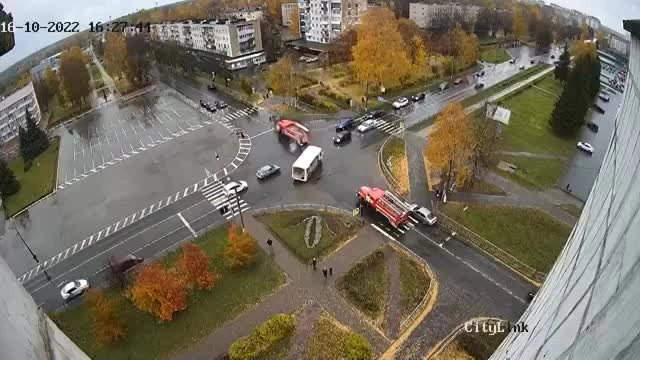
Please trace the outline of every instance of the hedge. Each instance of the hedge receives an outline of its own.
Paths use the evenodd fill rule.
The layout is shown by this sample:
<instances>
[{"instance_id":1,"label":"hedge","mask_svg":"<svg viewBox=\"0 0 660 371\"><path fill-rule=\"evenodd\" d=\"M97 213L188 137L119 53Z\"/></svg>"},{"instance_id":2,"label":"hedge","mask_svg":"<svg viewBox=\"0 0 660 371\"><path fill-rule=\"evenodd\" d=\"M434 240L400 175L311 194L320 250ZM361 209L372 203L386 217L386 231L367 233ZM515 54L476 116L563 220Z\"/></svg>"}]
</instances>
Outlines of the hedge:
<instances>
[{"instance_id":1,"label":"hedge","mask_svg":"<svg viewBox=\"0 0 660 371\"><path fill-rule=\"evenodd\" d=\"M371 349L370 345L366 339L362 336L353 332L348 338L345 345L346 349L346 355L347 359L354 360L364 360L371 359Z\"/></svg>"},{"instance_id":2,"label":"hedge","mask_svg":"<svg viewBox=\"0 0 660 371\"><path fill-rule=\"evenodd\" d=\"M330 112L336 112L340 109L334 103L325 101L317 98L309 94L301 94L298 98L303 102L309 105L319 109L323 111Z\"/></svg>"},{"instance_id":3,"label":"hedge","mask_svg":"<svg viewBox=\"0 0 660 371\"><path fill-rule=\"evenodd\" d=\"M286 314L279 314L274 316L269 320L254 330L249 336L241 338L232 343L229 349L229 357L233 360L246 360L259 359L261 355L267 353L276 343L292 334L295 328L294 318L290 315Z\"/></svg>"}]
</instances>

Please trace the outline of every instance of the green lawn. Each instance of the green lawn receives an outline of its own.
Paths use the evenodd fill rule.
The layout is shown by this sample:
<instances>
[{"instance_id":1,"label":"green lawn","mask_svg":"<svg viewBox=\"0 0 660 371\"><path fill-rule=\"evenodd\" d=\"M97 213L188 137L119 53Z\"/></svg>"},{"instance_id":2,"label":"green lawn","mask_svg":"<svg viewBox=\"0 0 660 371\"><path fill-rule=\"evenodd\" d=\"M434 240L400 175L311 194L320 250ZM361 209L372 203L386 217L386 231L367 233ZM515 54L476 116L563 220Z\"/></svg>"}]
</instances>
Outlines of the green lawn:
<instances>
[{"instance_id":1,"label":"green lawn","mask_svg":"<svg viewBox=\"0 0 660 371\"><path fill-rule=\"evenodd\" d=\"M63 121L76 116L90 109L91 106L89 100L85 103L83 103L80 107L77 105L71 105L64 107L57 104L57 98L53 98L49 103L49 109L50 113L49 122L49 127L54 126Z\"/></svg>"},{"instance_id":2,"label":"green lawn","mask_svg":"<svg viewBox=\"0 0 660 371\"><path fill-rule=\"evenodd\" d=\"M519 168L513 173L507 172L497 169L498 173L515 181L526 188L534 190L542 190L554 186L564 168L565 162L559 159L543 159L519 156L501 155L498 157L503 161L510 162Z\"/></svg>"},{"instance_id":3,"label":"green lawn","mask_svg":"<svg viewBox=\"0 0 660 371\"><path fill-rule=\"evenodd\" d=\"M398 255L400 270L400 281L402 297L401 298L403 306L401 316L402 320L407 318L423 299L429 287L430 278L423 268L415 261L400 253Z\"/></svg>"},{"instance_id":4,"label":"green lawn","mask_svg":"<svg viewBox=\"0 0 660 371\"><path fill-rule=\"evenodd\" d=\"M524 90L501 101L502 105L511 110L511 118L509 124L504 130L501 148L507 151L517 151L568 156L572 155L575 150L575 140L568 138L561 138L553 133L548 123L555 103L556 98L536 88L529 87ZM559 89L550 81L542 81L548 79L554 80L552 74L539 81L539 85L545 88Z\"/></svg>"},{"instance_id":5,"label":"green lawn","mask_svg":"<svg viewBox=\"0 0 660 371\"><path fill-rule=\"evenodd\" d=\"M187 309L175 314L173 322L159 323L157 319L150 314L138 311L129 300L125 298L117 288L108 290L107 295L118 298L120 316L127 324L127 338L114 345L104 347L98 346L92 335L90 314L84 304L50 316L61 329L88 355L94 359L150 359L167 358L171 353L182 349L203 338L225 322L235 317L247 308L255 304L265 295L269 294L284 282L285 277L269 256L257 248L259 257L255 266L246 270L238 271L231 271L225 268L223 252L227 242L227 231L225 227L221 227L195 239L195 242L209 255L211 268L222 275L211 291L193 291L188 300ZM167 264L173 263L176 252L164 259Z\"/></svg>"},{"instance_id":6,"label":"green lawn","mask_svg":"<svg viewBox=\"0 0 660 371\"><path fill-rule=\"evenodd\" d=\"M546 64L536 64L536 65L520 72L510 78L490 87L481 90L476 94L465 99L461 102L466 108L481 101L503 90L508 87L526 79L548 67Z\"/></svg>"},{"instance_id":7,"label":"green lawn","mask_svg":"<svg viewBox=\"0 0 660 371\"><path fill-rule=\"evenodd\" d=\"M101 74L98 68L95 63L91 63L90 66L90 68L92 76L92 80L101 80L102 78Z\"/></svg>"},{"instance_id":8,"label":"green lawn","mask_svg":"<svg viewBox=\"0 0 660 371\"><path fill-rule=\"evenodd\" d=\"M397 137L392 137L387 142L383 148L383 159L386 165L399 186L398 191L402 194L408 194L409 190L409 179L408 172L409 172L404 140Z\"/></svg>"},{"instance_id":9,"label":"green lawn","mask_svg":"<svg viewBox=\"0 0 660 371\"><path fill-rule=\"evenodd\" d=\"M557 97L561 94L562 88L561 82L554 78L554 74L551 73L545 77L537 81L533 85L538 87L551 93Z\"/></svg>"},{"instance_id":10,"label":"green lawn","mask_svg":"<svg viewBox=\"0 0 660 371\"><path fill-rule=\"evenodd\" d=\"M382 316L384 311L387 292L387 279L384 253L382 249L379 249L356 264L343 276L337 281L337 286L340 291L346 298L350 302L369 317L373 319L377 319Z\"/></svg>"},{"instance_id":11,"label":"green lawn","mask_svg":"<svg viewBox=\"0 0 660 371\"><path fill-rule=\"evenodd\" d=\"M334 360L349 359L350 357L347 347L347 344L351 338L356 336L362 338L362 342L367 342L362 336L354 333L350 330L337 323L335 319L325 312L323 312L314 327L314 333L309 341L305 354L304 359L309 360ZM360 359L371 359L371 351L367 351L368 356Z\"/></svg>"},{"instance_id":12,"label":"green lawn","mask_svg":"<svg viewBox=\"0 0 660 371\"><path fill-rule=\"evenodd\" d=\"M14 173L21 186L19 192L6 198L3 203L5 209L5 213L8 218L12 216L52 192L56 185L57 168L58 164L59 143L60 139L56 137L45 151L32 161L32 165L26 173L24 170L24 163L21 156L9 162L9 166Z\"/></svg>"},{"instance_id":13,"label":"green lawn","mask_svg":"<svg viewBox=\"0 0 660 371\"><path fill-rule=\"evenodd\" d=\"M294 210L262 214L257 216L258 220L266 225L272 233L304 263L309 264L314 257L321 257L331 253L345 241L353 237L362 224L358 219L343 215L313 210ZM311 221L306 219L312 216L318 216L322 217L321 228L321 239L314 248L309 248L304 240L307 223ZM314 232L310 236L310 246L314 240ZM311 231L315 230L315 222L312 223Z\"/></svg>"},{"instance_id":14,"label":"green lawn","mask_svg":"<svg viewBox=\"0 0 660 371\"><path fill-rule=\"evenodd\" d=\"M556 220L548 214L538 209L498 206L483 206L471 204L465 212L462 211L465 205L460 203L449 202L442 211L452 218L528 265L542 272L548 272L554 263L566 241L571 231L571 227Z\"/></svg>"},{"instance_id":15,"label":"green lawn","mask_svg":"<svg viewBox=\"0 0 660 371\"><path fill-rule=\"evenodd\" d=\"M486 48L481 51L480 56L480 60L484 62L493 63L497 64L508 61L511 57L506 51L506 50L502 48L490 47L491 48Z\"/></svg>"},{"instance_id":16,"label":"green lawn","mask_svg":"<svg viewBox=\"0 0 660 371\"><path fill-rule=\"evenodd\" d=\"M494 195L506 195L506 192L497 186L477 178L471 188L467 184L465 187L459 188L459 192L466 192L483 194Z\"/></svg>"},{"instance_id":17,"label":"green lawn","mask_svg":"<svg viewBox=\"0 0 660 371\"><path fill-rule=\"evenodd\" d=\"M562 204L561 206L565 211L574 216L578 218L579 218L582 212L582 208L579 207L573 204Z\"/></svg>"}]
</instances>

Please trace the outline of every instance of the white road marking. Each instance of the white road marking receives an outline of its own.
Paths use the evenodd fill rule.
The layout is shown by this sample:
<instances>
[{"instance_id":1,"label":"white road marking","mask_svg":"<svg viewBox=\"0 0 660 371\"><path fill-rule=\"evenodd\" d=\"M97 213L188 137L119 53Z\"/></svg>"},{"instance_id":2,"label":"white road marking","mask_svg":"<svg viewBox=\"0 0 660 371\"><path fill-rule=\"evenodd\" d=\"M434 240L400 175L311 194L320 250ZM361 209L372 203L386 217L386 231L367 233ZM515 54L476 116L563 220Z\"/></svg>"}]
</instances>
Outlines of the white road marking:
<instances>
[{"instance_id":1,"label":"white road marking","mask_svg":"<svg viewBox=\"0 0 660 371\"><path fill-rule=\"evenodd\" d=\"M146 208L144 209L143 209L139 218L140 219L142 219L144 216L146 212Z\"/></svg>"},{"instance_id":2,"label":"white road marking","mask_svg":"<svg viewBox=\"0 0 660 371\"><path fill-rule=\"evenodd\" d=\"M132 215L132 218L130 223L133 223L136 217L137 213L136 213Z\"/></svg>"},{"instance_id":3,"label":"white road marking","mask_svg":"<svg viewBox=\"0 0 660 371\"><path fill-rule=\"evenodd\" d=\"M190 231L193 235L195 237L197 237L197 235L195 231L194 231L190 225L182 215L179 211L177 214L183 223Z\"/></svg>"},{"instance_id":4,"label":"white road marking","mask_svg":"<svg viewBox=\"0 0 660 371\"><path fill-rule=\"evenodd\" d=\"M181 117L174 109L170 107L170 110L180 118Z\"/></svg>"},{"instance_id":5,"label":"white road marking","mask_svg":"<svg viewBox=\"0 0 660 371\"><path fill-rule=\"evenodd\" d=\"M105 232L105 236L107 236L109 234L110 230L112 227L113 226L109 226L106 230Z\"/></svg>"},{"instance_id":6,"label":"white road marking","mask_svg":"<svg viewBox=\"0 0 660 371\"><path fill-rule=\"evenodd\" d=\"M170 204L170 201L172 196L168 196L166 203L166 206Z\"/></svg>"},{"instance_id":7,"label":"white road marking","mask_svg":"<svg viewBox=\"0 0 660 371\"><path fill-rule=\"evenodd\" d=\"M113 231L113 233L117 231L121 222L120 220L119 222L117 222Z\"/></svg>"},{"instance_id":8,"label":"white road marking","mask_svg":"<svg viewBox=\"0 0 660 371\"><path fill-rule=\"evenodd\" d=\"M155 206L155 204L153 204L150 206L149 213L150 214L151 214Z\"/></svg>"},{"instance_id":9,"label":"white road marking","mask_svg":"<svg viewBox=\"0 0 660 371\"><path fill-rule=\"evenodd\" d=\"M174 201L176 202L179 198L180 192L180 191L176 193Z\"/></svg>"}]
</instances>

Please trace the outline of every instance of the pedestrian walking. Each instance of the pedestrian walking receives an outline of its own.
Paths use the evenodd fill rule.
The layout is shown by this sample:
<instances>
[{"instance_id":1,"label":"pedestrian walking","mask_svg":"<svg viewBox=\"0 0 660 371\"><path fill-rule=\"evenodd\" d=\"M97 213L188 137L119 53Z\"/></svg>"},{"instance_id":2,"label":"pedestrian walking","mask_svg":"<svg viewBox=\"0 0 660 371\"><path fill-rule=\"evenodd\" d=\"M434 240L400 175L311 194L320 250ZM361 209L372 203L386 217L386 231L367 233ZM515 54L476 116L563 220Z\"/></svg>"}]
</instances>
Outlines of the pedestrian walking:
<instances>
[{"instance_id":1,"label":"pedestrian walking","mask_svg":"<svg viewBox=\"0 0 660 371\"><path fill-rule=\"evenodd\" d=\"M333 268L331 267L329 267L329 275L332 276L333 272Z\"/></svg>"},{"instance_id":2,"label":"pedestrian walking","mask_svg":"<svg viewBox=\"0 0 660 371\"><path fill-rule=\"evenodd\" d=\"M273 241L269 238L267 241L267 246L268 244L269 248L272 248L272 245Z\"/></svg>"},{"instance_id":3,"label":"pedestrian walking","mask_svg":"<svg viewBox=\"0 0 660 371\"><path fill-rule=\"evenodd\" d=\"M322 270L324 278L327 279L328 273L327 267L326 269L325 266Z\"/></svg>"},{"instance_id":4,"label":"pedestrian walking","mask_svg":"<svg viewBox=\"0 0 660 371\"><path fill-rule=\"evenodd\" d=\"M317 262L316 258L313 258L312 262L313 270L316 270Z\"/></svg>"},{"instance_id":5,"label":"pedestrian walking","mask_svg":"<svg viewBox=\"0 0 660 371\"><path fill-rule=\"evenodd\" d=\"M570 182L568 185L567 183L566 190L569 191L570 187Z\"/></svg>"}]
</instances>

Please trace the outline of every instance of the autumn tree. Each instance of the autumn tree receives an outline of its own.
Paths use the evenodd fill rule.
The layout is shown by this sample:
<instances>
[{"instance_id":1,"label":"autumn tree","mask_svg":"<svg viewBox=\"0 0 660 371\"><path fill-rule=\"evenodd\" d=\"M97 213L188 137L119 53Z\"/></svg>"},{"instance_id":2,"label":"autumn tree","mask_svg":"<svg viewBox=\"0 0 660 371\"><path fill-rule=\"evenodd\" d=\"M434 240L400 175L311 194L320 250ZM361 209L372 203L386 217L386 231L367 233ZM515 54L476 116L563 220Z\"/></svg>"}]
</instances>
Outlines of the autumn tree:
<instances>
[{"instance_id":1,"label":"autumn tree","mask_svg":"<svg viewBox=\"0 0 660 371\"><path fill-rule=\"evenodd\" d=\"M496 162L497 139L498 131L497 123L489 119L486 115L486 107L472 115L471 123L473 136L474 150L472 165L472 172L474 175L469 182L471 186L474 185L474 180L477 176L481 176L482 170L487 169Z\"/></svg>"},{"instance_id":2,"label":"autumn tree","mask_svg":"<svg viewBox=\"0 0 660 371\"><path fill-rule=\"evenodd\" d=\"M554 70L554 74L555 78L560 80L563 84L567 81L569 70L570 72L570 56L567 45L565 45L562 53L559 57L558 62Z\"/></svg>"},{"instance_id":3,"label":"autumn tree","mask_svg":"<svg viewBox=\"0 0 660 371\"><path fill-rule=\"evenodd\" d=\"M118 301L115 299L110 299L97 289L92 288L85 294L85 304L91 314L92 320L92 328L96 341L102 345L107 345L119 340L125 338L127 329L125 322L120 317L118 313Z\"/></svg>"},{"instance_id":4,"label":"autumn tree","mask_svg":"<svg viewBox=\"0 0 660 371\"><path fill-rule=\"evenodd\" d=\"M442 174L444 181L445 187L449 186L451 190L455 186L461 187L469 181L473 175L472 159L475 151L475 141L470 118L466 114L462 105L457 102L450 102L436 117L425 150L425 156L429 163L431 171Z\"/></svg>"},{"instance_id":5,"label":"autumn tree","mask_svg":"<svg viewBox=\"0 0 660 371\"><path fill-rule=\"evenodd\" d=\"M603 50L605 50L609 48L609 42L606 33L600 30L597 33L597 35L598 49Z\"/></svg>"},{"instance_id":6,"label":"autumn tree","mask_svg":"<svg viewBox=\"0 0 660 371\"><path fill-rule=\"evenodd\" d=\"M45 82L48 87L49 91L51 91L57 99L57 103L60 105L64 103L64 99L62 95L60 78L58 74L51 67L47 67L45 71Z\"/></svg>"},{"instance_id":7,"label":"autumn tree","mask_svg":"<svg viewBox=\"0 0 660 371\"><path fill-rule=\"evenodd\" d=\"M524 16L523 10L519 7L515 7L512 12L512 30L515 37L520 40L527 35L527 23Z\"/></svg>"},{"instance_id":8,"label":"autumn tree","mask_svg":"<svg viewBox=\"0 0 660 371\"><path fill-rule=\"evenodd\" d=\"M412 44L415 37L423 37L423 31L419 28L415 22L409 19L403 18L399 18L397 21L397 28L402 39L403 43L408 51L409 58L412 59L415 52L414 47Z\"/></svg>"},{"instance_id":9,"label":"autumn tree","mask_svg":"<svg viewBox=\"0 0 660 371\"><path fill-rule=\"evenodd\" d=\"M266 74L265 79L268 87L273 90L274 93L278 95L289 96L296 94L297 86L297 81L295 69L295 62L288 56L282 58L270 66Z\"/></svg>"},{"instance_id":10,"label":"autumn tree","mask_svg":"<svg viewBox=\"0 0 660 371\"><path fill-rule=\"evenodd\" d=\"M354 62L353 66L355 75L365 88L365 95L368 99L369 85L376 84L381 85L396 82L401 82L403 77L409 73L410 60L406 52L406 48L399 32L397 22L393 12L385 8L370 8L361 19L361 23L357 27L357 43L352 49Z\"/></svg>"},{"instance_id":11,"label":"autumn tree","mask_svg":"<svg viewBox=\"0 0 660 371\"><path fill-rule=\"evenodd\" d=\"M357 44L357 31L353 28L349 28L341 33L339 36L332 40L329 46L328 55L329 63L330 65L349 62L352 60L352 48Z\"/></svg>"},{"instance_id":12,"label":"autumn tree","mask_svg":"<svg viewBox=\"0 0 660 371\"><path fill-rule=\"evenodd\" d=\"M110 32L106 34L107 41L104 50L104 58L106 69L110 75L117 77L122 78L126 67L126 61L128 56L127 52L126 39L119 33Z\"/></svg>"},{"instance_id":13,"label":"autumn tree","mask_svg":"<svg viewBox=\"0 0 660 371\"><path fill-rule=\"evenodd\" d=\"M185 243L182 248L182 252L177 262L178 272L181 274L184 281L189 288L197 287L209 290L213 288L220 275L216 272L211 271L209 268L209 260L207 255L198 245L191 243Z\"/></svg>"},{"instance_id":14,"label":"autumn tree","mask_svg":"<svg viewBox=\"0 0 660 371\"><path fill-rule=\"evenodd\" d=\"M48 111L48 105L51 98L54 94L50 90L48 84L44 80L40 78L33 82L34 86L35 93L39 106L42 111Z\"/></svg>"},{"instance_id":15,"label":"autumn tree","mask_svg":"<svg viewBox=\"0 0 660 371\"><path fill-rule=\"evenodd\" d=\"M149 80L149 70L151 66L150 60L151 56L151 51L149 46L143 37L139 36L131 36L126 39L126 44L127 58L125 62L126 70L128 76L133 84L138 87L144 86Z\"/></svg>"},{"instance_id":16,"label":"autumn tree","mask_svg":"<svg viewBox=\"0 0 660 371\"><path fill-rule=\"evenodd\" d=\"M162 321L171 321L175 312L186 309L187 293L186 284L173 272L165 270L159 263L152 263L145 266L137 273L134 284L127 290L127 296L139 310L153 314Z\"/></svg>"},{"instance_id":17,"label":"autumn tree","mask_svg":"<svg viewBox=\"0 0 660 371\"><path fill-rule=\"evenodd\" d=\"M29 72L24 72L16 81L14 85L14 89L16 90L21 88L26 85L31 81L31 76Z\"/></svg>"},{"instance_id":18,"label":"autumn tree","mask_svg":"<svg viewBox=\"0 0 660 371\"><path fill-rule=\"evenodd\" d=\"M475 35L466 33L462 28L457 25L452 29L449 37L451 45L450 54L457 58L460 69L473 65L479 59L479 44Z\"/></svg>"},{"instance_id":19,"label":"autumn tree","mask_svg":"<svg viewBox=\"0 0 660 371\"><path fill-rule=\"evenodd\" d=\"M267 6L267 11L268 15L275 24L279 24L282 20L281 4L290 2L291 1L283 0L266 0Z\"/></svg>"},{"instance_id":20,"label":"autumn tree","mask_svg":"<svg viewBox=\"0 0 660 371\"><path fill-rule=\"evenodd\" d=\"M549 49L553 41L552 26L551 22L547 20L540 20L536 26L536 45L541 49L545 50Z\"/></svg>"},{"instance_id":21,"label":"autumn tree","mask_svg":"<svg viewBox=\"0 0 660 371\"><path fill-rule=\"evenodd\" d=\"M299 10L300 9L296 8L292 11L291 16L291 24L289 28L292 33L296 36L300 36L300 17Z\"/></svg>"},{"instance_id":22,"label":"autumn tree","mask_svg":"<svg viewBox=\"0 0 660 371\"><path fill-rule=\"evenodd\" d=\"M76 102L81 106L87 99L91 91L90 84L90 76L83 59L81 50L76 46L62 53L59 72L62 85L69 101L73 103Z\"/></svg>"},{"instance_id":23,"label":"autumn tree","mask_svg":"<svg viewBox=\"0 0 660 371\"><path fill-rule=\"evenodd\" d=\"M228 244L225 249L224 253L226 265L231 269L241 269L250 266L255 262L257 257L256 244L256 240L248 233L240 230L236 225L232 224L229 228L228 233Z\"/></svg>"},{"instance_id":24,"label":"autumn tree","mask_svg":"<svg viewBox=\"0 0 660 371\"><path fill-rule=\"evenodd\" d=\"M537 28L541 19L540 12L540 8L535 5L529 7L526 14L527 22L527 30L528 34L535 37L537 34L538 30Z\"/></svg>"}]
</instances>

